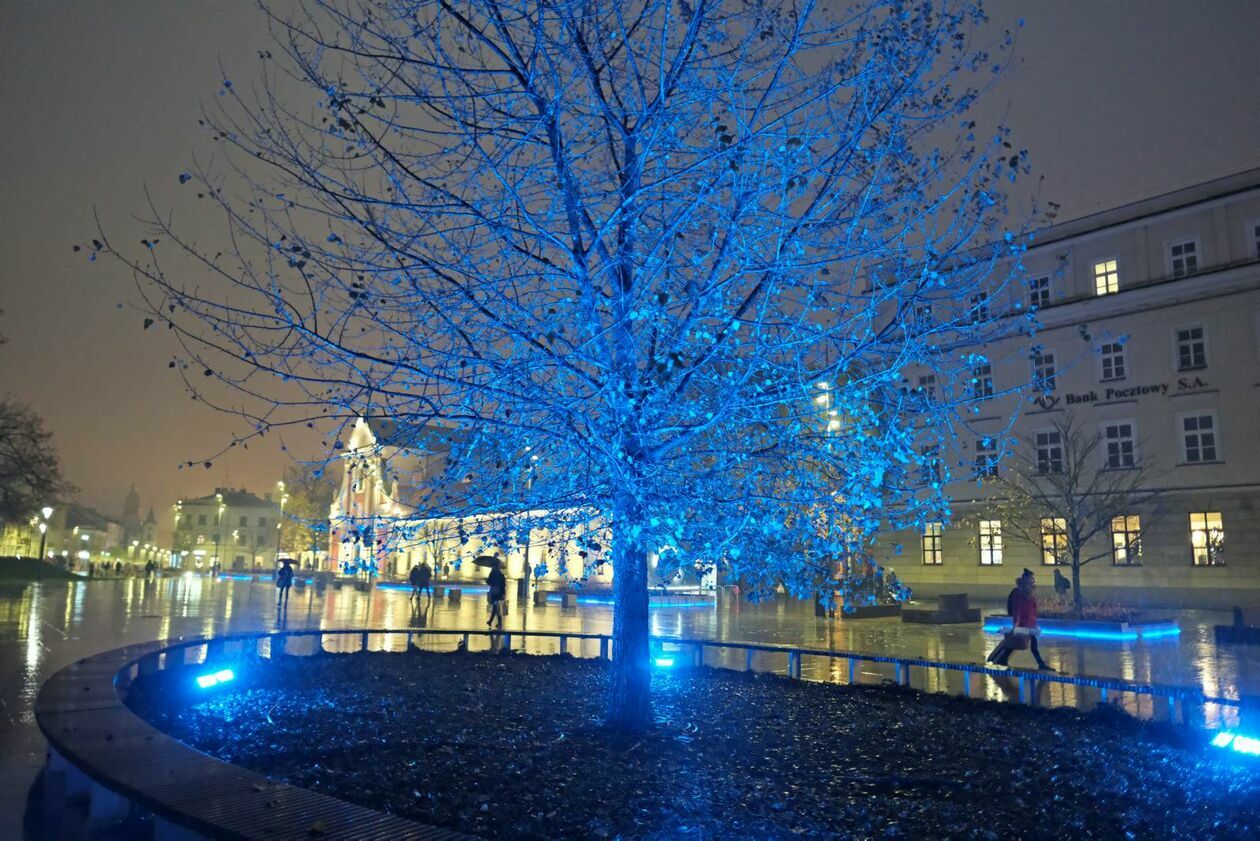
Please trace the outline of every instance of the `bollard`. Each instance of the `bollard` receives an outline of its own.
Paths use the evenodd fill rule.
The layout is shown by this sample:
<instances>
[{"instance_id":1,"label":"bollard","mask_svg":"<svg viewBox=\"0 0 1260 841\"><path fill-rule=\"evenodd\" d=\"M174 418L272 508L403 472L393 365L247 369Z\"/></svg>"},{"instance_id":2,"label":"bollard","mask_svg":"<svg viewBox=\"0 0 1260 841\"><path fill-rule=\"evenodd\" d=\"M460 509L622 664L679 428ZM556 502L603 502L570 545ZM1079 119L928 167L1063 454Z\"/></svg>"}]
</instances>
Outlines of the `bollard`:
<instances>
[{"instance_id":1,"label":"bollard","mask_svg":"<svg viewBox=\"0 0 1260 841\"><path fill-rule=\"evenodd\" d=\"M567 593L562 595L562 607L567 608L576 607L576 594Z\"/></svg>"},{"instance_id":2,"label":"bollard","mask_svg":"<svg viewBox=\"0 0 1260 841\"><path fill-rule=\"evenodd\" d=\"M460 604L462 600L462 590L457 588L453 588L449 590L447 595L448 603L453 604Z\"/></svg>"},{"instance_id":3,"label":"bollard","mask_svg":"<svg viewBox=\"0 0 1260 841\"><path fill-rule=\"evenodd\" d=\"M606 637L600 637L600 651L599 655L600 659L609 659L609 654L608 649L609 639Z\"/></svg>"},{"instance_id":4,"label":"bollard","mask_svg":"<svg viewBox=\"0 0 1260 841\"><path fill-rule=\"evenodd\" d=\"M965 697L971 697L971 673L967 671L962 672L963 680L963 693Z\"/></svg>"},{"instance_id":5,"label":"bollard","mask_svg":"<svg viewBox=\"0 0 1260 841\"><path fill-rule=\"evenodd\" d=\"M446 589L444 586L438 585L432 586L432 598L436 599L440 599L444 597Z\"/></svg>"},{"instance_id":6,"label":"bollard","mask_svg":"<svg viewBox=\"0 0 1260 841\"><path fill-rule=\"evenodd\" d=\"M857 661L851 657L848 661L848 679L849 685L855 685L856 681L856 671Z\"/></svg>"},{"instance_id":7,"label":"bollard","mask_svg":"<svg viewBox=\"0 0 1260 841\"><path fill-rule=\"evenodd\" d=\"M745 670L750 672L753 671L753 662L754 650L748 647L745 651Z\"/></svg>"},{"instance_id":8,"label":"bollard","mask_svg":"<svg viewBox=\"0 0 1260 841\"><path fill-rule=\"evenodd\" d=\"M568 653L568 637L564 635L559 636L559 653L563 655Z\"/></svg>"},{"instance_id":9,"label":"bollard","mask_svg":"<svg viewBox=\"0 0 1260 841\"><path fill-rule=\"evenodd\" d=\"M792 678L799 679L801 675L801 655L799 651L789 651L788 676Z\"/></svg>"},{"instance_id":10,"label":"bollard","mask_svg":"<svg viewBox=\"0 0 1260 841\"><path fill-rule=\"evenodd\" d=\"M535 590L533 594L533 606L540 607L546 606L548 593L545 591Z\"/></svg>"},{"instance_id":11,"label":"bollard","mask_svg":"<svg viewBox=\"0 0 1260 841\"><path fill-rule=\"evenodd\" d=\"M705 647L702 643L698 643L693 646L693 664L696 668L704 665L704 653Z\"/></svg>"}]
</instances>

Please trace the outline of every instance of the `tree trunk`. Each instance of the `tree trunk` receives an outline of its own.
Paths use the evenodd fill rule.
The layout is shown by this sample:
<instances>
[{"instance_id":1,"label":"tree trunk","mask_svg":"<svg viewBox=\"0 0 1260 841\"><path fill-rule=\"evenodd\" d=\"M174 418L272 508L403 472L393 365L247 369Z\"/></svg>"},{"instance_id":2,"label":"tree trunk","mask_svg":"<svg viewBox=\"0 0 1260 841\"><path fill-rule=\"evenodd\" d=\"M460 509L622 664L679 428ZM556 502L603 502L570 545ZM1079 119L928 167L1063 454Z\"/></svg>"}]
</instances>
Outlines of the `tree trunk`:
<instances>
[{"instance_id":1,"label":"tree trunk","mask_svg":"<svg viewBox=\"0 0 1260 841\"><path fill-rule=\"evenodd\" d=\"M626 504L615 504L612 524L614 563L614 608L612 676L606 722L614 730L631 734L644 732L651 723L649 627L647 580L647 552L637 537L637 505L627 499Z\"/></svg>"},{"instance_id":2,"label":"tree trunk","mask_svg":"<svg viewBox=\"0 0 1260 841\"><path fill-rule=\"evenodd\" d=\"M1083 611L1083 602L1080 584L1080 568L1079 553L1073 556L1072 571L1072 586L1074 613L1077 618L1081 618Z\"/></svg>"}]
</instances>

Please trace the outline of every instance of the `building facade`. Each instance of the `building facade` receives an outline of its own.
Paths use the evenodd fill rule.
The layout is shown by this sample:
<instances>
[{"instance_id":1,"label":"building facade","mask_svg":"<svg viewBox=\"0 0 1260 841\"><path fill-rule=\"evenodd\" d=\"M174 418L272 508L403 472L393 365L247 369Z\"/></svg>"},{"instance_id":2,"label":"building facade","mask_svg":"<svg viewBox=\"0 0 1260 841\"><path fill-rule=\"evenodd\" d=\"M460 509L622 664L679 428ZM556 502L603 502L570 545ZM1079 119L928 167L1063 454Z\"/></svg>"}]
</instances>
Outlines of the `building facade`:
<instances>
[{"instance_id":1,"label":"building facade","mask_svg":"<svg viewBox=\"0 0 1260 841\"><path fill-rule=\"evenodd\" d=\"M267 493L261 498L243 489L216 488L214 493L196 498L179 500L174 507L172 565L186 569L207 569L216 565L218 569L253 572L273 570L276 564L281 512L279 504Z\"/></svg>"},{"instance_id":2,"label":"building facade","mask_svg":"<svg viewBox=\"0 0 1260 841\"><path fill-rule=\"evenodd\" d=\"M1089 216L1042 231L1023 258L1029 285L1011 291L1013 313L1035 308L1041 328L1034 338L1013 339L983 349L992 364L977 367L970 387L980 396L953 452L942 455L951 474L967 480L944 482L955 503L950 517L927 521L921 530L884 536L873 549L877 561L890 567L920 595L965 591L982 598L1004 595L1024 567L1040 572L1047 585L1054 555L1038 544L1015 538L1008 525L986 515L1001 484L973 476L1005 429L1050 465L1055 457L1055 425L1070 412L1077 425L1102 437L1099 456L1105 469L1149 469L1145 486L1162 494L1150 510L1126 512L1089 553L1102 556L1081 569L1085 599L1136 604L1228 607L1260 600L1260 169ZM1031 393L1003 395L1020 381L1038 383Z\"/></svg>"}]
</instances>

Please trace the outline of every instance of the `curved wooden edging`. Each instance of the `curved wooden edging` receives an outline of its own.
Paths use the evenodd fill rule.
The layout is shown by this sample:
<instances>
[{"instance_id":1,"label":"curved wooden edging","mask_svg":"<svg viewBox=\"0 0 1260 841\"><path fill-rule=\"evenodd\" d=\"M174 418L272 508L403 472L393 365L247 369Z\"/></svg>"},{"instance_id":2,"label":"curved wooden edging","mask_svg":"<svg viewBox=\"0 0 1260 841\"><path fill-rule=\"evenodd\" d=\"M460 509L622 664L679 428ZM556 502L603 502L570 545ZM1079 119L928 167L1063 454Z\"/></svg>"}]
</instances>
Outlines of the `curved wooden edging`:
<instances>
[{"instance_id":1,"label":"curved wooden edging","mask_svg":"<svg viewBox=\"0 0 1260 841\"><path fill-rule=\"evenodd\" d=\"M55 673L41 688L35 704L36 723L55 751L100 785L149 810L160 819L207 838L242 839L407 839L411 841L469 841L473 837L413 822L270 779L262 775L203 754L155 729L125 706L119 691L142 660L172 648L208 643L207 639L154 642L115 649L81 660Z\"/></svg>"}]
</instances>

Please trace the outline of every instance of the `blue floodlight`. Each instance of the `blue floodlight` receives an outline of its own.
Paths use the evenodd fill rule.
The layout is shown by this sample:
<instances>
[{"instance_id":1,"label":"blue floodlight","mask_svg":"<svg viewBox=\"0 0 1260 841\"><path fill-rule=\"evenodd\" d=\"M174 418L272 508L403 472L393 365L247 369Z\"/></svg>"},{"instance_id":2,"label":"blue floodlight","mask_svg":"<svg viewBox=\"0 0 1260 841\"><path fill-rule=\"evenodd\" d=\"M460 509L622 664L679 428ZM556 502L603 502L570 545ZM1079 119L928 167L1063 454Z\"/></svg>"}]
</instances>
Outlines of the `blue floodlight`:
<instances>
[{"instance_id":1,"label":"blue floodlight","mask_svg":"<svg viewBox=\"0 0 1260 841\"><path fill-rule=\"evenodd\" d=\"M658 657L654 659L654 665L659 668L671 668L674 666L675 662L674 658L670 657Z\"/></svg>"},{"instance_id":2,"label":"blue floodlight","mask_svg":"<svg viewBox=\"0 0 1260 841\"><path fill-rule=\"evenodd\" d=\"M1216 734L1210 742L1212 746L1219 748L1230 748L1236 753L1252 756L1260 756L1260 739L1225 731Z\"/></svg>"},{"instance_id":3,"label":"blue floodlight","mask_svg":"<svg viewBox=\"0 0 1260 841\"><path fill-rule=\"evenodd\" d=\"M223 683L229 682L235 678L234 671L230 669L222 669L213 673L201 675L196 678L196 682L199 687L203 689L207 689Z\"/></svg>"}]
</instances>

